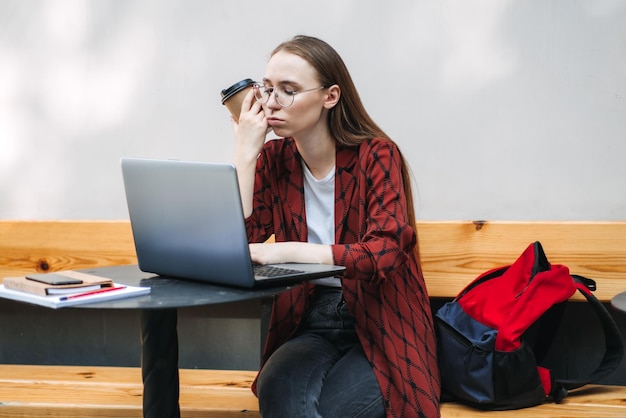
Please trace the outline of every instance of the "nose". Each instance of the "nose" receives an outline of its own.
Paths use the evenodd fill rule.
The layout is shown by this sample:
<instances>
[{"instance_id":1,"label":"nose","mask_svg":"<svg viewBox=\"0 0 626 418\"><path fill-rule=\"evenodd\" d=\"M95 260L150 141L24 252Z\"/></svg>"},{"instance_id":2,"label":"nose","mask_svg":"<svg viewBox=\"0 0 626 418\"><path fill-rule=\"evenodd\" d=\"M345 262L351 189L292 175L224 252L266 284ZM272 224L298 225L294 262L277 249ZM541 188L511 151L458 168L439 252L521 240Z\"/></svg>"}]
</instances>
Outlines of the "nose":
<instances>
[{"instance_id":1,"label":"nose","mask_svg":"<svg viewBox=\"0 0 626 418\"><path fill-rule=\"evenodd\" d=\"M270 96L266 104L267 107L274 109L278 109L282 107L278 102L278 96L276 92L273 92Z\"/></svg>"}]
</instances>

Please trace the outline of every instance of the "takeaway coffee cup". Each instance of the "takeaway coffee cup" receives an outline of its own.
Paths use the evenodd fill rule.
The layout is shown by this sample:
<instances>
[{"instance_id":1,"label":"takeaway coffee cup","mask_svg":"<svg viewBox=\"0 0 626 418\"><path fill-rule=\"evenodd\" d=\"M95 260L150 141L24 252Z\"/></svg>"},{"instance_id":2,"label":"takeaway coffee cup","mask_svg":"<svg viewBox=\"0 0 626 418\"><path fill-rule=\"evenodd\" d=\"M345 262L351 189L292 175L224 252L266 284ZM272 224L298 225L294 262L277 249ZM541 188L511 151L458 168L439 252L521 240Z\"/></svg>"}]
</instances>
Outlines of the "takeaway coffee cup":
<instances>
[{"instance_id":1,"label":"takeaway coffee cup","mask_svg":"<svg viewBox=\"0 0 626 418\"><path fill-rule=\"evenodd\" d=\"M242 103L246 95L255 82L251 79L248 78L240 81L221 91L222 104L225 105L235 120L238 121L241 109Z\"/></svg>"}]
</instances>

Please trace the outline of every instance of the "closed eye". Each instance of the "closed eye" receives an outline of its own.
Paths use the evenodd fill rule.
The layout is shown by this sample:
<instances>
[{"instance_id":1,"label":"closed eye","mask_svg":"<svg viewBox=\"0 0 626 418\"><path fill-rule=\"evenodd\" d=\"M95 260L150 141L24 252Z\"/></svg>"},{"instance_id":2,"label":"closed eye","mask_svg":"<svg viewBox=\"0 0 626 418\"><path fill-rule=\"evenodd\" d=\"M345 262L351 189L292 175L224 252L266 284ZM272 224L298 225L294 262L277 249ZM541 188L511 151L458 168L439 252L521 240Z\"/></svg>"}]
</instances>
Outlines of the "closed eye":
<instances>
[{"instance_id":1,"label":"closed eye","mask_svg":"<svg viewBox=\"0 0 626 418\"><path fill-rule=\"evenodd\" d=\"M281 89L281 93L283 93L289 96L292 96L296 94L297 92L293 90L289 89L285 87L282 87Z\"/></svg>"}]
</instances>

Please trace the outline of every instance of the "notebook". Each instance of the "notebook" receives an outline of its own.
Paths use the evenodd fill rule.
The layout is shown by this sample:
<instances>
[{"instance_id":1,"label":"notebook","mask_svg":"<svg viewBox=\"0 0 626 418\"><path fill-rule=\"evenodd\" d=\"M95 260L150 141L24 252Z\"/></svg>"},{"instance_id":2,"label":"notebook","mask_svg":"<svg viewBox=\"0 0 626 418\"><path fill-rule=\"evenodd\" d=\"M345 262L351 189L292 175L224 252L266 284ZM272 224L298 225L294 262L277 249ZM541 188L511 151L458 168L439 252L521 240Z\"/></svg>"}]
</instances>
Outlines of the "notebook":
<instances>
[{"instance_id":1,"label":"notebook","mask_svg":"<svg viewBox=\"0 0 626 418\"><path fill-rule=\"evenodd\" d=\"M235 167L231 164L169 160L122 158L121 163L126 198L139 267L143 271L171 277L201 281L214 284L250 288L288 285L308 280L339 275L345 268L341 266L290 263L259 266L253 265L250 256ZM255 268L279 270L284 268L283 274L252 273Z\"/></svg>"}]
</instances>

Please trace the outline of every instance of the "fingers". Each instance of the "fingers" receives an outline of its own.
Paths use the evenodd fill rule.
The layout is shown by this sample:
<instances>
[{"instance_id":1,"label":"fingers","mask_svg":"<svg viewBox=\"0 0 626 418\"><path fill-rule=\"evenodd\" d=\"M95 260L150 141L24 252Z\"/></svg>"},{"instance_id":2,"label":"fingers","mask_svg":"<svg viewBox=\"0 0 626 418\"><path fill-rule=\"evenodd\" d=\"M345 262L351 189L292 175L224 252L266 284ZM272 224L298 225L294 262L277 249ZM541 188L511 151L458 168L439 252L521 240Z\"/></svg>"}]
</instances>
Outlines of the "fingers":
<instances>
[{"instance_id":1,"label":"fingers","mask_svg":"<svg viewBox=\"0 0 626 418\"><path fill-rule=\"evenodd\" d=\"M254 88L251 88L246 95L243 101L243 104L244 102L246 108L248 109L257 101L254 94Z\"/></svg>"},{"instance_id":2,"label":"fingers","mask_svg":"<svg viewBox=\"0 0 626 418\"><path fill-rule=\"evenodd\" d=\"M249 243L250 255L253 263L260 264L271 264L275 263L280 262L280 247L273 243Z\"/></svg>"},{"instance_id":3,"label":"fingers","mask_svg":"<svg viewBox=\"0 0 626 418\"><path fill-rule=\"evenodd\" d=\"M254 115L260 117L255 119L257 120L265 118L262 106L256 99L254 96L254 91L251 89L246 95L242 103L240 121L243 119L241 118L255 120Z\"/></svg>"},{"instance_id":4,"label":"fingers","mask_svg":"<svg viewBox=\"0 0 626 418\"><path fill-rule=\"evenodd\" d=\"M257 158L262 149L269 127L263 108L259 102L255 99L252 88L246 95L242 103L241 110L238 121L232 120L231 121L237 144L235 158L236 161L248 161Z\"/></svg>"},{"instance_id":5,"label":"fingers","mask_svg":"<svg viewBox=\"0 0 626 418\"><path fill-rule=\"evenodd\" d=\"M242 107L241 112L251 112L257 114L262 111L262 107L260 103L255 99L254 89L250 89L242 102Z\"/></svg>"},{"instance_id":6,"label":"fingers","mask_svg":"<svg viewBox=\"0 0 626 418\"><path fill-rule=\"evenodd\" d=\"M238 120L231 119L231 120L235 134L239 131L243 131L250 132L255 131L267 133L268 126L262 106L254 97L254 93L252 88L246 95L243 101L242 101L240 113Z\"/></svg>"},{"instance_id":7,"label":"fingers","mask_svg":"<svg viewBox=\"0 0 626 418\"><path fill-rule=\"evenodd\" d=\"M265 264L262 255L262 247L258 246L261 244L257 244L253 243L249 244L250 254L252 262L256 264Z\"/></svg>"}]
</instances>

